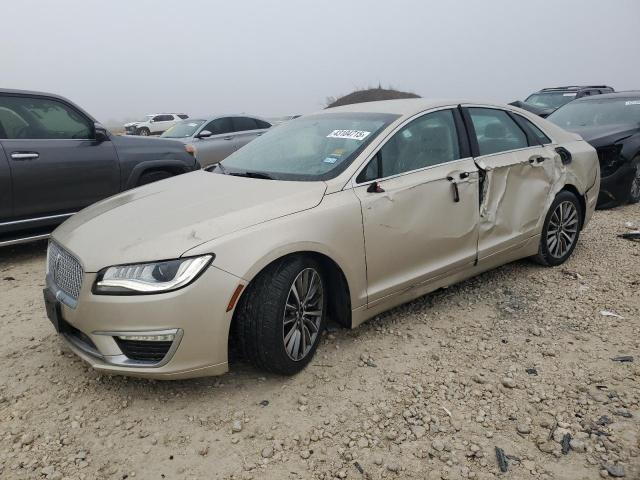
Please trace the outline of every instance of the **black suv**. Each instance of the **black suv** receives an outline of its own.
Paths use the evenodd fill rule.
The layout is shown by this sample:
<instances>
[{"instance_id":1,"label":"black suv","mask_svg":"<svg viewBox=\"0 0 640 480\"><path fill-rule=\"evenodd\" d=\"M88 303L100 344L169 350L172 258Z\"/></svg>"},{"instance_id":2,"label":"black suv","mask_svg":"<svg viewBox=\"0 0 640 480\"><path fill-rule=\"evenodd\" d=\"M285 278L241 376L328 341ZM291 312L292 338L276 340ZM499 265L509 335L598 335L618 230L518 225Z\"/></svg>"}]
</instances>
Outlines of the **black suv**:
<instances>
[{"instance_id":1,"label":"black suv","mask_svg":"<svg viewBox=\"0 0 640 480\"><path fill-rule=\"evenodd\" d=\"M47 93L0 89L0 246L45 238L59 224L79 210L97 201L128 189L165 178L198 169L199 165L193 156L187 152L183 143L169 140L137 138L112 135L83 110L65 98Z\"/></svg>"},{"instance_id":2,"label":"black suv","mask_svg":"<svg viewBox=\"0 0 640 480\"><path fill-rule=\"evenodd\" d=\"M570 86L546 88L532 94L523 101L513 102L512 104L545 118L558 108L573 100L584 97L615 92L612 87L604 85L594 85L590 86Z\"/></svg>"}]
</instances>

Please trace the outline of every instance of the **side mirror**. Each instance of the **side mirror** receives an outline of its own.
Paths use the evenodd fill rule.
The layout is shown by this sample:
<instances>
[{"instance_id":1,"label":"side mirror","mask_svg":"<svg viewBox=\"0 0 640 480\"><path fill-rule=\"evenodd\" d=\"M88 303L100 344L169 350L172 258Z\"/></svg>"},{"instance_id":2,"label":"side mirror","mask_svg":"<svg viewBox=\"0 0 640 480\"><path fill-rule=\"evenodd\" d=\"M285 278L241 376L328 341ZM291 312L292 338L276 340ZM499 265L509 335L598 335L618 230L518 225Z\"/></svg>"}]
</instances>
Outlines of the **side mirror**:
<instances>
[{"instance_id":1,"label":"side mirror","mask_svg":"<svg viewBox=\"0 0 640 480\"><path fill-rule=\"evenodd\" d=\"M94 134L96 141L101 142L109 140L109 137L107 129L99 123L95 123L94 126Z\"/></svg>"},{"instance_id":2,"label":"side mirror","mask_svg":"<svg viewBox=\"0 0 640 480\"><path fill-rule=\"evenodd\" d=\"M211 131L207 130L202 130L197 136L197 138L208 138L212 136L213 134Z\"/></svg>"}]
</instances>

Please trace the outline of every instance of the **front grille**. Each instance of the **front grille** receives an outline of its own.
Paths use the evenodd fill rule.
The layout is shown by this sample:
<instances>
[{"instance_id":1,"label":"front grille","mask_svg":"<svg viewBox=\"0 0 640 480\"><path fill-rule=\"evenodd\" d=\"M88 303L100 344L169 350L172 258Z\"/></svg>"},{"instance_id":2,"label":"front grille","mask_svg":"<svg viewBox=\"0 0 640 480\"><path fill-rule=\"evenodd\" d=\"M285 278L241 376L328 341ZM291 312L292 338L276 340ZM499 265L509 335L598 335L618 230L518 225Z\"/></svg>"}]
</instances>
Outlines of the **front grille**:
<instances>
[{"instance_id":1,"label":"front grille","mask_svg":"<svg viewBox=\"0 0 640 480\"><path fill-rule=\"evenodd\" d=\"M168 352L173 342L171 341L150 341L124 340L117 337L113 337L124 355L133 360L149 362L161 362Z\"/></svg>"},{"instance_id":2,"label":"front grille","mask_svg":"<svg viewBox=\"0 0 640 480\"><path fill-rule=\"evenodd\" d=\"M49 242L47 261L48 273L53 283L63 292L76 301L79 296L84 274L82 267L76 258L54 242Z\"/></svg>"},{"instance_id":3,"label":"front grille","mask_svg":"<svg viewBox=\"0 0 640 480\"><path fill-rule=\"evenodd\" d=\"M619 167L622 160L620 156L620 150L619 146L614 145L598 148L597 150L601 171L602 176L608 176L615 172Z\"/></svg>"}]
</instances>

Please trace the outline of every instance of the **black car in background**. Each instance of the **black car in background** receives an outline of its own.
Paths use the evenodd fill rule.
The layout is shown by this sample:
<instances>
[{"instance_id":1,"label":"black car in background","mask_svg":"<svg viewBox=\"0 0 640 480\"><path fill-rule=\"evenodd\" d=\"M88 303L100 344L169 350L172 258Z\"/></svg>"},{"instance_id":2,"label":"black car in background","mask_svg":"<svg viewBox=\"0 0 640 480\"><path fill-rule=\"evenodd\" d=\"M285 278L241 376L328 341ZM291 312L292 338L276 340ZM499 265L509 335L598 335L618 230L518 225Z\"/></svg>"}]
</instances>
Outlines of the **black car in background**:
<instances>
[{"instance_id":1,"label":"black car in background","mask_svg":"<svg viewBox=\"0 0 640 480\"><path fill-rule=\"evenodd\" d=\"M59 224L79 210L100 200L130 188L197 169L199 165L193 156L187 152L184 144L176 141L112 135L86 112L65 98L47 93L0 89L0 246L45 238Z\"/></svg>"},{"instance_id":2,"label":"black car in background","mask_svg":"<svg viewBox=\"0 0 640 480\"><path fill-rule=\"evenodd\" d=\"M628 202L635 203L640 202L640 91L628 91L583 98L569 103L549 116L548 120L565 129L579 134L597 150L601 171L601 183L598 207L607 208Z\"/></svg>"},{"instance_id":3,"label":"black car in background","mask_svg":"<svg viewBox=\"0 0 640 480\"><path fill-rule=\"evenodd\" d=\"M529 111L544 118L560 107L574 100L579 99L584 97L610 93L614 92L613 87L602 85L594 85L592 86L569 86L546 88L530 95L523 101L513 102L510 104Z\"/></svg>"}]
</instances>

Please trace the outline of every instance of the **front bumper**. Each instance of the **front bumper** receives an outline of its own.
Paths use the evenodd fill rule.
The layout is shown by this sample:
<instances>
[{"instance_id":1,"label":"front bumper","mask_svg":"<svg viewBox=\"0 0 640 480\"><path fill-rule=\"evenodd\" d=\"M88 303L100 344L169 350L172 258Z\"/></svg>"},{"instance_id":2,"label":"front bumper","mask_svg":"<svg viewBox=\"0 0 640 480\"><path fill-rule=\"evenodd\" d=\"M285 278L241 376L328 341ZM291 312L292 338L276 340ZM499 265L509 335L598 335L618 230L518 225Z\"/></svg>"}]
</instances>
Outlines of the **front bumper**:
<instances>
[{"instance_id":1,"label":"front bumper","mask_svg":"<svg viewBox=\"0 0 640 480\"><path fill-rule=\"evenodd\" d=\"M242 280L211 265L195 282L180 290L163 294L122 296L108 295L94 295L91 290L96 274L85 273L76 308L71 308L63 303L57 305L62 325L59 333L67 342L72 350L95 369L108 373L160 379L173 379L222 374L228 370L227 342L233 311L227 312L227 305L235 290ZM147 335L174 332L173 342L162 360L157 362L139 361L128 357L118 341L118 335ZM55 286L47 282L48 289L55 290Z\"/></svg>"},{"instance_id":2,"label":"front bumper","mask_svg":"<svg viewBox=\"0 0 640 480\"><path fill-rule=\"evenodd\" d=\"M597 208L611 208L624 203L628 202L631 186L635 172L631 162L627 162L622 165L613 173L607 176L602 176L600 190L597 204Z\"/></svg>"}]
</instances>

